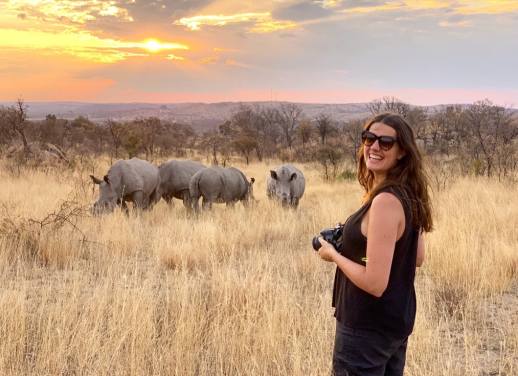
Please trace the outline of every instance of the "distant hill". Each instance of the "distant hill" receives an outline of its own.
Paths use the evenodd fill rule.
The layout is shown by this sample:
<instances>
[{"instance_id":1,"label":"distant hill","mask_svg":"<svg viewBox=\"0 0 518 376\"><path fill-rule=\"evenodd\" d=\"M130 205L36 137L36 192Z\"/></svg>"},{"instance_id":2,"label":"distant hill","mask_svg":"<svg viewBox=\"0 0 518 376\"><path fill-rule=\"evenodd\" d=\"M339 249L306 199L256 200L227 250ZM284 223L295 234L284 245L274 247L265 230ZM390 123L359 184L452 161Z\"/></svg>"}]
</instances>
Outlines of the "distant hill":
<instances>
[{"instance_id":1,"label":"distant hill","mask_svg":"<svg viewBox=\"0 0 518 376\"><path fill-rule=\"evenodd\" d=\"M202 130L211 129L229 119L232 114L238 110L241 105L249 105L255 107L278 107L280 102L232 102L208 103L184 103L162 104L143 103L103 104L72 102L25 102L28 106L28 119L33 120L44 119L47 114L53 114L60 118L73 119L79 116L84 116L95 122L107 120L132 120L139 117L149 117L154 116L164 120L168 120L191 125L195 130ZM303 110L306 117L313 118L322 113L330 114L335 120L346 120L368 116L369 112L365 104L315 104L297 103ZM5 102L0 105L13 105Z\"/></svg>"},{"instance_id":2,"label":"distant hill","mask_svg":"<svg viewBox=\"0 0 518 376\"><path fill-rule=\"evenodd\" d=\"M60 118L73 119L79 116L84 116L95 122L107 120L132 120L139 117L149 117L154 116L162 119L191 125L195 130L202 130L211 129L229 119L232 114L239 109L240 105L249 105L253 107L278 107L281 102L231 102L209 103L180 103L164 104L142 103L116 103L102 104L75 102L25 102L28 106L28 118L32 120L44 119L47 114L53 114ZM295 103L302 108L306 117L312 119L322 113L330 115L333 119L341 121L368 117L370 113L366 103L331 104L319 104ZM430 109L439 108L444 106L429 106ZM0 105L13 105L3 101Z\"/></svg>"}]
</instances>

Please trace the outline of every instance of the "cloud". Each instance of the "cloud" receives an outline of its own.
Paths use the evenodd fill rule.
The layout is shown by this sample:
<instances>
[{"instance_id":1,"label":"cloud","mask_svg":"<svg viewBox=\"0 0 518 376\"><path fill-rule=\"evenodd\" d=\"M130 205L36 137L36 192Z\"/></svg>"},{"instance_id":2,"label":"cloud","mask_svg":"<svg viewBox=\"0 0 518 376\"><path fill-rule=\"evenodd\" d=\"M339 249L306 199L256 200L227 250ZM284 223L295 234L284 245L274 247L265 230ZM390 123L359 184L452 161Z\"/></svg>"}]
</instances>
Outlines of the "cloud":
<instances>
[{"instance_id":1,"label":"cloud","mask_svg":"<svg viewBox=\"0 0 518 376\"><path fill-rule=\"evenodd\" d=\"M334 13L330 10L326 9L325 4L320 4L313 2L300 2L302 3L297 3L275 9L272 13L272 17L276 19L280 19L298 21L319 18L328 16Z\"/></svg>"},{"instance_id":2,"label":"cloud","mask_svg":"<svg viewBox=\"0 0 518 376\"><path fill-rule=\"evenodd\" d=\"M130 57L143 56L147 56L148 52L152 52L176 50L186 50L190 48L184 44L169 42L159 42L154 40L138 41L124 41L97 37L87 32L77 32L73 31L54 33L42 31L37 31L6 29L0 29L0 48L5 49L30 51L35 50L45 54L56 55L65 54L74 56L84 60L103 63L112 63L124 60Z\"/></svg>"},{"instance_id":3,"label":"cloud","mask_svg":"<svg viewBox=\"0 0 518 376\"><path fill-rule=\"evenodd\" d=\"M455 7L456 12L463 14L469 15L480 14L497 14L518 12L518 2L515 0L468 0L458 0L457 3L458 3Z\"/></svg>"},{"instance_id":4,"label":"cloud","mask_svg":"<svg viewBox=\"0 0 518 376\"><path fill-rule=\"evenodd\" d=\"M441 27L448 28L463 28L472 26L472 22L466 20L454 22L446 20L442 20L444 21L441 21L437 24Z\"/></svg>"},{"instance_id":5,"label":"cloud","mask_svg":"<svg viewBox=\"0 0 518 376\"><path fill-rule=\"evenodd\" d=\"M166 57L167 60L183 61L186 59L183 57L172 54L168 54Z\"/></svg>"},{"instance_id":6,"label":"cloud","mask_svg":"<svg viewBox=\"0 0 518 376\"><path fill-rule=\"evenodd\" d=\"M269 12L263 12L259 13L241 13L229 15L199 15L191 17L184 17L174 22L174 24L184 26L193 31L198 31L204 26L216 26L220 27L232 24L253 24L247 31L254 33L268 33L281 30L292 29L298 26L296 23L290 21L274 20Z\"/></svg>"},{"instance_id":7,"label":"cloud","mask_svg":"<svg viewBox=\"0 0 518 376\"><path fill-rule=\"evenodd\" d=\"M224 63L225 65L235 67L247 69L252 69L257 67L254 67L254 66L240 62L237 61L233 59L226 59Z\"/></svg>"},{"instance_id":8,"label":"cloud","mask_svg":"<svg viewBox=\"0 0 518 376\"><path fill-rule=\"evenodd\" d=\"M36 18L48 22L74 24L84 24L100 18L107 17L129 22L133 21L127 10L123 7L119 6L118 1L110 0L96 0L84 1L62 0L58 1L48 0L8 0L5 4L7 9L14 10L20 14L24 14L26 19Z\"/></svg>"}]
</instances>

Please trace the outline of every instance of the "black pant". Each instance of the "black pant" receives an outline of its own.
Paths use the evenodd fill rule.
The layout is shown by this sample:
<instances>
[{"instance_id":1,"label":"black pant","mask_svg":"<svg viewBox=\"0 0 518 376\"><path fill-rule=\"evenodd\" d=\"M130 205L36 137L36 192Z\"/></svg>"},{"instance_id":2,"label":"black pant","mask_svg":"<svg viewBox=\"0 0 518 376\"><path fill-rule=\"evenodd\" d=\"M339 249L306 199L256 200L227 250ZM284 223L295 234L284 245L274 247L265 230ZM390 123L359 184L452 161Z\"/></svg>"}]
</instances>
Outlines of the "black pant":
<instances>
[{"instance_id":1,"label":"black pant","mask_svg":"<svg viewBox=\"0 0 518 376\"><path fill-rule=\"evenodd\" d=\"M403 339L392 339L377 332L365 329L353 329L346 326L337 321L333 359L333 374L337 376L402 376L404 368L406 355L407 341L408 337Z\"/></svg>"}]
</instances>

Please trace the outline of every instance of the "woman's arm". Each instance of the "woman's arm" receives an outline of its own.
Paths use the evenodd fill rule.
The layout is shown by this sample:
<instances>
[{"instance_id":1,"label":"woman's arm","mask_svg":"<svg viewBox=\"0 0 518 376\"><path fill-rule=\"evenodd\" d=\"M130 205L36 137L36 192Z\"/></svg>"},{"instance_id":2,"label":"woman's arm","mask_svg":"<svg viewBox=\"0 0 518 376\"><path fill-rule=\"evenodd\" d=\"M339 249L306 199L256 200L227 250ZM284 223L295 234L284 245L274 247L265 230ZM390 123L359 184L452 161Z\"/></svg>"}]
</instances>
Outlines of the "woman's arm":
<instances>
[{"instance_id":1,"label":"woman's arm","mask_svg":"<svg viewBox=\"0 0 518 376\"><path fill-rule=\"evenodd\" d=\"M356 263L339 254L332 245L320 239L322 246L318 253L324 260L335 262L342 271L355 285L368 293L377 297L381 297L388 284L390 272L399 226L403 224L405 219L403 208L398 198L390 193L381 193L374 198L370 208L367 241L367 262L365 266Z\"/></svg>"},{"instance_id":2,"label":"woman's arm","mask_svg":"<svg viewBox=\"0 0 518 376\"><path fill-rule=\"evenodd\" d=\"M425 257L425 253L424 236L422 231L419 235L418 242L417 252L416 265L417 267L421 267L424 262Z\"/></svg>"}]
</instances>

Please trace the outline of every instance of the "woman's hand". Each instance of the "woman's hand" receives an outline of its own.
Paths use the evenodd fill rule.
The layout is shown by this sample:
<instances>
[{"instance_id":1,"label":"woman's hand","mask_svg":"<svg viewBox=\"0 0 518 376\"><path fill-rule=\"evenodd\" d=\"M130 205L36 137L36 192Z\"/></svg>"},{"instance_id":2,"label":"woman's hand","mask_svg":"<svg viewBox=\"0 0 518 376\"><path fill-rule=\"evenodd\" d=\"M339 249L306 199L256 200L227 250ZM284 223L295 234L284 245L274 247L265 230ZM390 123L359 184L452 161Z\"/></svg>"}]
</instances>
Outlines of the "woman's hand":
<instances>
[{"instance_id":1,"label":"woman's hand","mask_svg":"<svg viewBox=\"0 0 518 376\"><path fill-rule=\"evenodd\" d=\"M335 261L335 257L339 254L335 248L328 242L326 241L321 237L319 237L319 242L320 240L321 247L318 251L319 256L324 260L329 262L333 262Z\"/></svg>"}]
</instances>

